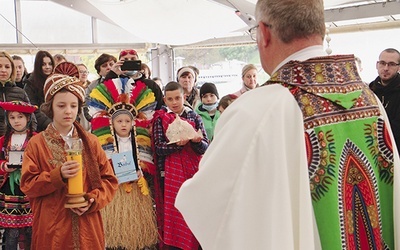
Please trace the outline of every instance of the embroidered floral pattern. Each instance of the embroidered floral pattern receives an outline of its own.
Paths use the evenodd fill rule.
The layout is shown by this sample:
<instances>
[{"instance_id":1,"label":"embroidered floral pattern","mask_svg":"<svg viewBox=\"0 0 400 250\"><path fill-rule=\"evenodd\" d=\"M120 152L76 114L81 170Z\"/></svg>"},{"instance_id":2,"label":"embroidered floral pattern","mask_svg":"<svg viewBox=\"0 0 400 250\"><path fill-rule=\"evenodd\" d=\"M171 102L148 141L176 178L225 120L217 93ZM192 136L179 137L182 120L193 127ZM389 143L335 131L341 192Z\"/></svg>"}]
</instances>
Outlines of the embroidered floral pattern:
<instances>
[{"instance_id":1,"label":"embroidered floral pattern","mask_svg":"<svg viewBox=\"0 0 400 250\"><path fill-rule=\"evenodd\" d=\"M390 138L387 128L383 120L379 118L378 122L371 124L373 125L366 124L364 129L365 133L365 138L368 148L370 152L373 157L375 164L379 167L379 171L380 177L385 183L393 184L393 175L394 171L393 158L392 144Z\"/></svg>"},{"instance_id":2,"label":"embroidered floral pattern","mask_svg":"<svg viewBox=\"0 0 400 250\"><path fill-rule=\"evenodd\" d=\"M66 160L66 155L64 150L64 146L65 142L64 141L58 132L50 125L44 132L43 130L43 135L49 149L52 153L53 159L49 159L50 164L54 166L55 167L59 165L62 165Z\"/></svg>"},{"instance_id":3,"label":"embroidered floral pattern","mask_svg":"<svg viewBox=\"0 0 400 250\"><path fill-rule=\"evenodd\" d=\"M332 131L328 131L327 134L321 131L316 135L315 133L311 133L309 137L311 141L316 141L317 143L312 155L310 155L313 159L317 158L317 161L314 160L311 166L309 166L309 170L310 188L312 199L316 201L322 198L329 189L335 177L335 168L336 162L335 158L336 154L336 150L334 144L335 143L333 138ZM317 146L319 148L315 150Z\"/></svg>"},{"instance_id":4,"label":"embroidered floral pattern","mask_svg":"<svg viewBox=\"0 0 400 250\"><path fill-rule=\"evenodd\" d=\"M377 249L373 246L383 246L382 237L381 222L379 213L380 209L377 181L374 177L372 167L366 158L366 155L351 141L347 140L342 152L340 159L338 181L339 206L340 218L340 224L345 235L342 239L342 249Z\"/></svg>"},{"instance_id":5,"label":"embroidered floral pattern","mask_svg":"<svg viewBox=\"0 0 400 250\"><path fill-rule=\"evenodd\" d=\"M322 248L342 249L386 249L394 245L393 232L389 222L394 218L392 213L381 214L381 196L385 201L384 205L389 206L392 202L390 189L393 184L393 151L390 138L382 118L374 93L360 80L353 56L330 56L321 58L315 58L304 61L291 61L278 70L265 85L279 84L286 88L293 95L303 115L306 148L307 155L310 193L313 201L314 211L320 234L321 243L329 241L329 245L323 245ZM388 233L384 236L386 229Z\"/></svg>"}]
</instances>

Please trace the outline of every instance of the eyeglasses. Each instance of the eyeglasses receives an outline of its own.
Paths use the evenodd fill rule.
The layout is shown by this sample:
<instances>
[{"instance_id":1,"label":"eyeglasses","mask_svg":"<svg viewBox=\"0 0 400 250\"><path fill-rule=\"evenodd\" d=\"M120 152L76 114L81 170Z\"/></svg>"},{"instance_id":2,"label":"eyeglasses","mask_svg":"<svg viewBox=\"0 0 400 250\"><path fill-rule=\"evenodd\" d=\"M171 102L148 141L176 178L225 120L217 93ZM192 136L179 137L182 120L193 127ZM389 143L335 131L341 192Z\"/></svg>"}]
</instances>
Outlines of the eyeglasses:
<instances>
[{"instance_id":1,"label":"eyeglasses","mask_svg":"<svg viewBox=\"0 0 400 250\"><path fill-rule=\"evenodd\" d=\"M121 50L119 57L125 56L129 54L132 55L137 55L137 52L134 50L123 50L122 52Z\"/></svg>"},{"instance_id":2,"label":"eyeglasses","mask_svg":"<svg viewBox=\"0 0 400 250\"><path fill-rule=\"evenodd\" d=\"M88 74L90 72L86 71L79 71L80 74Z\"/></svg>"},{"instance_id":3,"label":"eyeglasses","mask_svg":"<svg viewBox=\"0 0 400 250\"><path fill-rule=\"evenodd\" d=\"M260 26L258 25L257 25L253 27L248 30L250 36L252 40L256 41L257 39L257 28ZM264 23L265 26L269 28L272 28L272 25L267 23Z\"/></svg>"},{"instance_id":4,"label":"eyeglasses","mask_svg":"<svg viewBox=\"0 0 400 250\"><path fill-rule=\"evenodd\" d=\"M391 68L395 67L400 65L399 63L391 62L379 61L377 62L380 67L384 67L387 66Z\"/></svg>"}]
</instances>

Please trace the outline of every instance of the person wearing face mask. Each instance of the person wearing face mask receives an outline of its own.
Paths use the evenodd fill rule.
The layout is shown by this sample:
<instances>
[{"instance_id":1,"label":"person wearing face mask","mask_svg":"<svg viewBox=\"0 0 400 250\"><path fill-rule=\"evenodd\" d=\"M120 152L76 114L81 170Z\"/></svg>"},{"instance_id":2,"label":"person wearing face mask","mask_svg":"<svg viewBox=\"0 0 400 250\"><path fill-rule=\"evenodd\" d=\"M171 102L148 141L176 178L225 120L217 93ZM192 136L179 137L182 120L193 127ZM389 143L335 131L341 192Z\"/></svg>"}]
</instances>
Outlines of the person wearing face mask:
<instances>
[{"instance_id":1,"label":"person wearing face mask","mask_svg":"<svg viewBox=\"0 0 400 250\"><path fill-rule=\"evenodd\" d=\"M119 56L119 60L112 66L110 71L106 74L105 80L117 78L123 79L130 78L134 80L134 86L140 82L144 83L154 93L157 103L154 110L159 110L162 106L164 104L162 91L156 82L150 79L146 79L146 76L139 71L121 71L121 67L124 61L129 60L139 60L138 54L135 50L131 49L125 49L120 52Z\"/></svg>"},{"instance_id":2,"label":"person wearing face mask","mask_svg":"<svg viewBox=\"0 0 400 250\"><path fill-rule=\"evenodd\" d=\"M220 111L217 109L218 105L219 95L216 86L212 83L204 83L200 89L201 102L194 111L199 114L202 119L207 135L210 141L213 139L215 126L220 116Z\"/></svg>"},{"instance_id":3,"label":"person wearing face mask","mask_svg":"<svg viewBox=\"0 0 400 250\"><path fill-rule=\"evenodd\" d=\"M252 64L246 64L242 69L242 77L243 85L241 89L234 93L237 97L241 96L242 94L259 86L257 83L257 68Z\"/></svg>"}]
</instances>

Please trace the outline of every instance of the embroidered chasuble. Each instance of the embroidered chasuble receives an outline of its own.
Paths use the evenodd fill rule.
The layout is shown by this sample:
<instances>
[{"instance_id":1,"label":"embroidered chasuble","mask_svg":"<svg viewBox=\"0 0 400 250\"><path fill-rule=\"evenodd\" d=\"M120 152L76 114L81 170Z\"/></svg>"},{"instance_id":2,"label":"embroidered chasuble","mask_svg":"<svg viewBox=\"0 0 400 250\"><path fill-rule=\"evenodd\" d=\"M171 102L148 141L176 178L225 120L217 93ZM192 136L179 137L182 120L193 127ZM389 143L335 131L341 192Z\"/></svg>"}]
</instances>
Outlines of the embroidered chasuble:
<instances>
[{"instance_id":1,"label":"embroidered chasuble","mask_svg":"<svg viewBox=\"0 0 400 250\"><path fill-rule=\"evenodd\" d=\"M242 95L239 99L232 103L220 118L216 126L213 140L199 164L199 171L182 185L174 202L203 248L209 250L229 249L233 250L254 249L317 250L349 250L392 249L399 248L400 232L399 228L400 196L399 160L387 116L381 103L359 77L353 55L314 58L304 61L289 61L274 73L266 84Z\"/></svg>"},{"instance_id":2,"label":"embroidered chasuble","mask_svg":"<svg viewBox=\"0 0 400 250\"><path fill-rule=\"evenodd\" d=\"M303 116L309 180L309 190L311 197L322 249L394 249L393 214L393 176L394 172L393 147L387 126L381 113L375 96L361 80L357 72L353 56L335 56L310 59L303 62L291 61L278 70L265 85L279 84L288 89L297 102Z\"/></svg>"}]
</instances>

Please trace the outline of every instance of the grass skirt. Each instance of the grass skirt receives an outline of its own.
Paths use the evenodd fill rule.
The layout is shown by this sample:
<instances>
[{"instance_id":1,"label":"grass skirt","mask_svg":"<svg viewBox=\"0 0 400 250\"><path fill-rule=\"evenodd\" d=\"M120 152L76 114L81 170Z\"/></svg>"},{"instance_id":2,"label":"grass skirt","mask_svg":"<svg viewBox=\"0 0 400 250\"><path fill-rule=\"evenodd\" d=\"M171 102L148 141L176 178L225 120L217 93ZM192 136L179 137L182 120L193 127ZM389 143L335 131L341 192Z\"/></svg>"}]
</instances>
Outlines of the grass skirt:
<instances>
[{"instance_id":1,"label":"grass skirt","mask_svg":"<svg viewBox=\"0 0 400 250\"><path fill-rule=\"evenodd\" d=\"M111 203L101 210L104 226L106 246L108 248L124 248L128 250L132 250L141 249L145 247L149 247L157 243L158 237L156 222L155 212L153 208L153 202L150 194L146 196L142 194L136 182L128 184L120 184L118 190ZM130 193L125 192L125 185L130 185L132 189Z\"/></svg>"}]
</instances>

